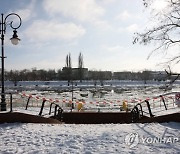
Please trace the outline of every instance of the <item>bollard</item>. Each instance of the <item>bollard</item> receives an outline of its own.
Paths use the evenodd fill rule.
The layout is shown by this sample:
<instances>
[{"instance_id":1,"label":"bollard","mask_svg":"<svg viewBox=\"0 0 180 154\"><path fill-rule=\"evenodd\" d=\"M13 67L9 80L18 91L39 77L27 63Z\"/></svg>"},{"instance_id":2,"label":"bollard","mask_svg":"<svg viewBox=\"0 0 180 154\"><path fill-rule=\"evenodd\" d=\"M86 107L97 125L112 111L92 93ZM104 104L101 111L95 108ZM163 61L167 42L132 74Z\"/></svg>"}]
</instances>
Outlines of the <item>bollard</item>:
<instances>
[{"instance_id":1,"label":"bollard","mask_svg":"<svg viewBox=\"0 0 180 154\"><path fill-rule=\"evenodd\" d=\"M41 108L39 114L41 116L43 111L44 105L46 101L47 100L43 100Z\"/></svg>"},{"instance_id":2,"label":"bollard","mask_svg":"<svg viewBox=\"0 0 180 154\"><path fill-rule=\"evenodd\" d=\"M27 110L28 106L31 96L29 96L27 101L25 110Z\"/></svg>"}]
</instances>

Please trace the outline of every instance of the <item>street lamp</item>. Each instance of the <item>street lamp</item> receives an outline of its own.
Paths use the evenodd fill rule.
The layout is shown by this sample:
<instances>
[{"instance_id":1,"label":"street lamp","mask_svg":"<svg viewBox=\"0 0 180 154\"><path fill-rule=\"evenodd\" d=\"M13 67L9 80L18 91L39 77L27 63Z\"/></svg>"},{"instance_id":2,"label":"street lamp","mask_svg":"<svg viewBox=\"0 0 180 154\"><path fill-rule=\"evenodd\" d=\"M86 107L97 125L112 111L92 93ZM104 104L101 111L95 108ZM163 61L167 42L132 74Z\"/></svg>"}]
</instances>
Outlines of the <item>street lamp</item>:
<instances>
[{"instance_id":1,"label":"street lamp","mask_svg":"<svg viewBox=\"0 0 180 154\"><path fill-rule=\"evenodd\" d=\"M13 29L13 35L11 39L10 39L13 45L17 45L20 40L18 37L16 29L18 29L21 25L22 21L19 15L14 13L9 13L11 14L8 14L5 18L3 14L1 14L0 24L1 44L1 67L2 65L1 72L1 89L2 87L1 92L1 111L6 111L5 93L4 86L4 58L7 58L4 55L4 36L6 32L6 27L9 26ZM16 16L14 17L18 18L18 25L16 21L15 23L12 21L7 21L7 19L11 16Z\"/></svg>"}]
</instances>

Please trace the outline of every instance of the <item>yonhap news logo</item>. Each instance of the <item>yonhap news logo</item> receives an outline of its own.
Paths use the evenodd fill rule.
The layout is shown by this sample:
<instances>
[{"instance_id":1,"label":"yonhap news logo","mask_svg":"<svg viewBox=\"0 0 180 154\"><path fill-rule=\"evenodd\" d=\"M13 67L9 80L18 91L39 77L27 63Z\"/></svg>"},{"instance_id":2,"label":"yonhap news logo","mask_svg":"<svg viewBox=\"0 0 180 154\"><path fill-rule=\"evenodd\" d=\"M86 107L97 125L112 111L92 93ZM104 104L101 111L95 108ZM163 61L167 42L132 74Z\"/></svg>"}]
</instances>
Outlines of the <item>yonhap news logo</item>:
<instances>
[{"instance_id":1,"label":"yonhap news logo","mask_svg":"<svg viewBox=\"0 0 180 154\"><path fill-rule=\"evenodd\" d=\"M132 148L138 145L139 141L139 137L138 133L131 133L127 135L126 135L125 139L125 143L130 147L128 148Z\"/></svg>"},{"instance_id":2,"label":"yonhap news logo","mask_svg":"<svg viewBox=\"0 0 180 154\"><path fill-rule=\"evenodd\" d=\"M143 136L141 137L138 133L134 132L135 133L130 133L125 136L125 144L130 148L136 147L139 143L144 144L158 144L156 143L161 144L172 144L176 143L180 141L179 137L175 137L171 136L167 137L149 136L147 137Z\"/></svg>"}]
</instances>

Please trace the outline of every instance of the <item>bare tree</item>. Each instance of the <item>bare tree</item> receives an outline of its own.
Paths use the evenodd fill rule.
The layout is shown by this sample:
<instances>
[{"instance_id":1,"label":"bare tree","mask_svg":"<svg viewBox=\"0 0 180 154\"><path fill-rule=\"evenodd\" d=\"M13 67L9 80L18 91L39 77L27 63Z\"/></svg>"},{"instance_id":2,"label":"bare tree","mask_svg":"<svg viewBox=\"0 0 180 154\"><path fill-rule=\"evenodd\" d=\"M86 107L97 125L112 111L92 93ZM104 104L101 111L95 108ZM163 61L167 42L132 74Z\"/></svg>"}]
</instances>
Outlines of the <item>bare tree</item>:
<instances>
[{"instance_id":1,"label":"bare tree","mask_svg":"<svg viewBox=\"0 0 180 154\"><path fill-rule=\"evenodd\" d=\"M79 76L78 74L80 81L81 83L84 75L83 66L84 68L83 57L82 53L80 53L78 59L78 72Z\"/></svg>"},{"instance_id":2,"label":"bare tree","mask_svg":"<svg viewBox=\"0 0 180 154\"><path fill-rule=\"evenodd\" d=\"M159 11L155 10L152 6L155 1L156 0L143 0L144 5L147 9L151 9L151 11L153 18L155 22L155 25L145 30L144 32L135 34L134 42L132 43L136 43L138 42L142 44L146 45L150 43L156 43L157 45L153 51L151 52L149 56L155 51L161 49L164 51L166 51L172 47L176 45L179 47L180 45L180 39L179 35L180 29L180 1L178 0L163 0L166 2L166 6L163 10ZM178 63L180 60L180 54L178 55L174 55L169 62L173 62Z\"/></svg>"},{"instance_id":3,"label":"bare tree","mask_svg":"<svg viewBox=\"0 0 180 154\"><path fill-rule=\"evenodd\" d=\"M9 80L13 82L14 86L17 86L18 82L20 81L19 72L20 71L14 70L15 71L11 70L9 73Z\"/></svg>"},{"instance_id":4,"label":"bare tree","mask_svg":"<svg viewBox=\"0 0 180 154\"><path fill-rule=\"evenodd\" d=\"M71 54L69 53L66 57L66 62L65 66L66 72L65 70L68 80L68 84L69 86L71 79L72 81L72 69L71 58Z\"/></svg>"},{"instance_id":5,"label":"bare tree","mask_svg":"<svg viewBox=\"0 0 180 154\"><path fill-rule=\"evenodd\" d=\"M65 67L69 67L69 59L68 61L69 57L67 54L66 59Z\"/></svg>"},{"instance_id":6,"label":"bare tree","mask_svg":"<svg viewBox=\"0 0 180 154\"><path fill-rule=\"evenodd\" d=\"M152 77L151 76L151 72L147 70L144 70L141 74L141 78L144 82L144 84L147 84L147 81L151 79Z\"/></svg>"},{"instance_id":7,"label":"bare tree","mask_svg":"<svg viewBox=\"0 0 180 154\"><path fill-rule=\"evenodd\" d=\"M69 68L72 68L71 59L71 54L69 52L69 59L68 57L69 63L68 61L69 65Z\"/></svg>"},{"instance_id":8,"label":"bare tree","mask_svg":"<svg viewBox=\"0 0 180 154\"><path fill-rule=\"evenodd\" d=\"M66 62L65 67L70 68L72 67L71 60L71 54L69 53L66 57Z\"/></svg>"}]
</instances>

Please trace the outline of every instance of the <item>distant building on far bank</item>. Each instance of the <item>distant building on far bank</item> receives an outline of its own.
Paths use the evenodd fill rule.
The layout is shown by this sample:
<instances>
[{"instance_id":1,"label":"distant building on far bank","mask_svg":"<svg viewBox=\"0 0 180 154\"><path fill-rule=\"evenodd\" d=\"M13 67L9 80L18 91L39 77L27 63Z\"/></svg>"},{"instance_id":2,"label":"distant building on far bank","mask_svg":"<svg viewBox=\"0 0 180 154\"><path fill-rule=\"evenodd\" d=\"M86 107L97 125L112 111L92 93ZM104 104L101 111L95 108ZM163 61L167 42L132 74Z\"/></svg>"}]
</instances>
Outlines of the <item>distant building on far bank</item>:
<instances>
[{"instance_id":1,"label":"distant building on far bank","mask_svg":"<svg viewBox=\"0 0 180 154\"><path fill-rule=\"evenodd\" d=\"M75 68L63 67L62 70L63 79L66 80L70 79L73 80L71 79L76 80L80 80L82 78L84 80L88 79L88 68ZM79 75L82 74L82 77Z\"/></svg>"},{"instance_id":2,"label":"distant building on far bank","mask_svg":"<svg viewBox=\"0 0 180 154\"><path fill-rule=\"evenodd\" d=\"M118 80L159 80L157 81L167 80L167 75L165 71L151 71L145 70L147 71L137 72L124 71L122 72L113 72L113 79Z\"/></svg>"},{"instance_id":3,"label":"distant building on far bank","mask_svg":"<svg viewBox=\"0 0 180 154\"><path fill-rule=\"evenodd\" d=\"M154 80L163 81L161 80L166 80L167 79L166 76L167 78L167 73L164 71L150 71L152 76Z\"/></svg>"}]
</instances>

